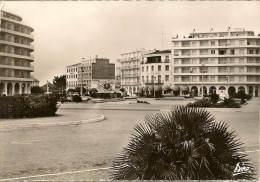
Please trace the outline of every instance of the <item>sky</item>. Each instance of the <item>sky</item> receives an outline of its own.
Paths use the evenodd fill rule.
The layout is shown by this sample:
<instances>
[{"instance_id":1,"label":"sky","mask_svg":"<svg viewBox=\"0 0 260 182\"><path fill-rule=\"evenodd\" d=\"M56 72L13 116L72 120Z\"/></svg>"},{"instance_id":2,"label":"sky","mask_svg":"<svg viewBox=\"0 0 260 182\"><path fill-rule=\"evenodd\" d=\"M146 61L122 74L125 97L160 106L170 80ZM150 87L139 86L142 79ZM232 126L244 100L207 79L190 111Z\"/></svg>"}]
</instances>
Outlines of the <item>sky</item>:
<instances>
[{"instance_id":1,"label":"sky","mask_svg":"<svg viewBox=\"0 0 260 182\"><path fill-rule=\"evenodd\" d=\"M119 54L142 48L149 50L154 49L171 49L171 37L187 35L195 29L198 32L208 32L212 27L214 31L226 31L228 27L235 28L243 28L254 31L256 34L260 33L260 2L254 1L217 1L210 2L202 1L142 1L118 2L78 1L9 1L4 4L3 10L19 15L23 18L22 22L34 28L34 35L35 39L33 43L35 49L33 53L35 58L34 63L35 69L33 73L34 77L40 80L40 85L46 84L47 80L52 81L54 76L59 76L66 73L66 66L78 63L84 58L96 56L109 58L112 63L121 57Z\"/></svg>"}]
</instances>

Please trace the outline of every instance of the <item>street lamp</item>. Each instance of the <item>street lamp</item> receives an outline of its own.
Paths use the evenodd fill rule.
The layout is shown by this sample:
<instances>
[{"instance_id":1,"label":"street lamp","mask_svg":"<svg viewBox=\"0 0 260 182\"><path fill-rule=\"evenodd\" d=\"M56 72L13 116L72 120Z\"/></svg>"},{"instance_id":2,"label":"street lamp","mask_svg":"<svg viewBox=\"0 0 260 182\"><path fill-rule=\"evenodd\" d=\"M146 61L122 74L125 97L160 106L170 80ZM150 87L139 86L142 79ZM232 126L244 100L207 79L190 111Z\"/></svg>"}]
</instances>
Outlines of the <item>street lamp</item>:
<instances>
[{"instance_id":1,"label":"street lamp","mask_svg":"<svg viewBox=\"0 0 260 182\"><path fill-rule=\"evenodd\" d=\"M202 90L201 88L202 94L202 100L204 97L204 82L203 84L204 71L203 69L205 65L203 64L201 64L202 76Z\"/></svg>"},{"instance_id":2,"label":"street lamp","mask_svg":"<svg viewBox=\"0 0 260 182\"><path fill-rule=\"evenodd\" d=\"M229 95L228 92L228 84L229 78L230 77L226 76L227 86L227 97Z\"/></svg>"},{"instance_id":3,"label":"street lamp","mask_svg":"<svg viewBox=\"0 0 260 182\"><path fill-rule=\"evenodd\" d=\"M83 74L84 70L82 69L85 67L81 67L81 96L83 96Z\"/></svg>"}]
</instances>

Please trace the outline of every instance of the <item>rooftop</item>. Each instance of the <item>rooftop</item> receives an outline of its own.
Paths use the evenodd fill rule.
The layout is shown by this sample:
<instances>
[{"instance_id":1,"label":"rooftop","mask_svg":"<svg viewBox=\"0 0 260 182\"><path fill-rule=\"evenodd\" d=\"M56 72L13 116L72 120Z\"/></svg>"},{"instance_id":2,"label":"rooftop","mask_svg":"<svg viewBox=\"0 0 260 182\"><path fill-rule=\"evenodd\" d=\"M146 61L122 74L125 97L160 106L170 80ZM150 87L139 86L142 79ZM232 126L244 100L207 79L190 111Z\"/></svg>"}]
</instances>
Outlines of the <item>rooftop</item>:
<instances>
[{"instance_id":1,"label":"rooftop","mask_svg":"<svg viewBox=\"0 0 260 182\"><path fill-rule=\"evenodd\" d=\"M160 54L171 53L171 50L157 50L154 52L146 54L147 55L156 54Z\"/></svg>"},{"instance_id":2,"label":"rooftop","mask_svg":"<svg viewBox=\"0 0 260 182\"><path fill-rule=\"evenodd\" d=\"M76 63L78 64L75 64L67 66L68 67L73 67L81 65L81 63Z\"/></svg>"}]
</instances>

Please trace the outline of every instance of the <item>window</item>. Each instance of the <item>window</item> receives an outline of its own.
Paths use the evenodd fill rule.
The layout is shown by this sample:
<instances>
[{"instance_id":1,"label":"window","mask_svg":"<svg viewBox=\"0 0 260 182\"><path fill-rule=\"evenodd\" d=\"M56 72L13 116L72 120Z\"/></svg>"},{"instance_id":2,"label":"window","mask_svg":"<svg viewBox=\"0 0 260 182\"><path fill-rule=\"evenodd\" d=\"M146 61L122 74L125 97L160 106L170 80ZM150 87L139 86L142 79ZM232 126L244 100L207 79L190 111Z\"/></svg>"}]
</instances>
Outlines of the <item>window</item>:
<instances>
[{"instance_id":1,"label":"window","mask_svg":"<svg viewBox=\"0 0 260 182\"><path fill-rule=\"evenodd\" d=\"M169 81L169 75L165 75L165 81Z\"/></svg>"},{"instance_id":2,"label":"window","mask_svg":"<svg viewBox=\"0 0 260 182\"><path fill-rule=\"evenodd\" d=\"M142 72L144 72L144 66L142 66Z\"/></svg>"},{"instance_id":3,"label":"window","mask_svg":"<svg viewBox=\"0 0 260 182\"><path fill-rule=\"evenodd\" d=\"M158 65L158 71L161 71L161 65Z\"/></svg>"},{"instance_id":4,"label":"window","mask_svg":"<svg viewBox=\"0 0 260 182\"><path fill-rule=\"evenodd\" d=\"M253 50L249 50L249 54L253 54Z\"/></svg>"},{"instance_id":5,"label":"window","mask_svg":"<svg viewBox=\"0 0 260 182\"><path fill-rule=\"evenodd\" d=\"M244 58L239 58L239 63L242 64L244 63Z\"/></svg>"},{"instance_id":6,"label":"window","mask_svg":"<svg viewBox=\"0 0 260 182\"><path fill-rule=\"evenodd\" d=\"M149 69L147 65L146 69L147 73Z\"/></svg>"},{"instance_id":7,"label":"window","mask_svg":"<svg viewBox=\"0 0 260 182\"><path fill-rule=\"evenodd\" d=\"M144 76L142 76L142 81L144 84Z\"/></svg>"},{"instance_id":8,"label":"window","mask_svg":"<svg viewBox=\"0 0 260 182\"><path fill-rule=\"evenodd\" d=\"M215 54L215 50L211 50L211 54Z\"/></svg>"},{"instance_id":9,"label":"window","mask_svg":"<svg viewBox=\"0 0 260 182\"><path fill-rule=\"evenodd\" d=\"M165 65L165 71L169 71L169 65Z\"/></svg>"},{"instance_id":10,"label":"window","mask_svg":"<svg viewBox=\"0 0 260 182\"><path fill-rule=\"evenodd\" d=\"M148 84L148 76L146 76L146 80Z\"/></svg>"},{"instance_id":11,"label":"window","mask_svg":"<svg viewBox=\"0 0 260 182\"><path fill-rule=\"evenodd\" d=\"M235 52L235 50L230 50L230 54L232 54L232 56Z\"/></svg>"},{"instance_id":12,"label":"window","mask_svg":"<svg viewBox=\"0 0 260 182\"><path fill-rule=\"evenodd\" d=\"M154 66L151 66L151 71L154 71Z\"/></svg>"},{"instance_id":13,"label":"window","mask_svg":"<svg viewBox=\"0 0 260 182\"><path fill-rule=\"evenodd\" d=\"M215 46L215 41L211 41L211 46Z\"/></svg>"}]
</instances>

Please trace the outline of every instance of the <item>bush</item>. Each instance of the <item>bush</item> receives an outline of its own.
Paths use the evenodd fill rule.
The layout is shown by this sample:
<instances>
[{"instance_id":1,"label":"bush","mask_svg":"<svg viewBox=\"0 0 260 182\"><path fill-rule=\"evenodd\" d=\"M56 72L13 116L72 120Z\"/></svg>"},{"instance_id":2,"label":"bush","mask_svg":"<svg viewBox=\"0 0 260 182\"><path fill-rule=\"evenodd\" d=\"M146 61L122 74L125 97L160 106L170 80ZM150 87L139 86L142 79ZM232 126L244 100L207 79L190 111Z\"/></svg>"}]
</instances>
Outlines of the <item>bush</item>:
<instances>
[{"instance_id":1,"label":"bush","mask_svg":"<svg viewBox=\"0 0 260 182\"><path fill-rule=\"evenodd\" d=\"M216 103L219 101L219 95L214 93L210 95L211 102Z\"/></svg>"},{"instance_id":2,"label":"bush","mask_svg":"<svg viewBox=\"0 0 260 182\"><path fill-rule=\"evenodd\" d=\"M80 96L76 95L75 94L72 98L72 101L75 102L82 102L82 98Z\"/></svg>"},{"instance_id":3,"label":"bush","mask_svg":"<svg viewBox=\"0 0 260 182\"><path fill-rule=\"evenodd\" d=\"M239 90L241 91L239 91L233 96L236 98L250 100L252 99L252 96L247 94L243 91Z\"/></svg>"},{"instance_id":4,"label":"bush","mask_svg":"<svg viewBox=\"0 0 260 182\"><path fill-rule=\"evenodd\" d=\"M207 111L203 109L193 108L188 108L183 106L179 106L172 109L171 112L147 115L145 119L147 123L137 125L128 146L124 148L122 153L114 161L112 167L112 179L115 180L236 180L241 179L252 180L253 173L244 173L233 176L234 169L237 163L243 163L252 170L252 166L244 154L239 153L243 144L237 139L234 131L228 131L228 125L224 122L216 122L214 117Z\"/></svg>"},{"instance_id":5,"label":"bush","mask_svg":"<svg viewBox=\"0 0 260 182\"><path fill-rule=\"evenodd\" d=\"M232 99L231 98L227 99L225 97L224 102L220 103L214 103L206 99L198 100L197 99L194 103L190 103L185 106L190 107L206 107L223 108L240 108L241 106Z\"/></svg>"},{"instance_id":6,"label":"bush","mask_svg":"<svg viewBox=\"0 0 260 182\"><path fill-rule=\"evenodd\" d=\"M22 118L27 117L25 118L37 117L54 116L57 110L57 103L58 97L54 95L21 95L19 96L14 96L0 97L0 118Z\"/></svg>"},{"instance_id":7,"label":"bush","mask_svg":"<svg viewBox=\"0 0 260 182\"><path fill-rule=\"evenodd\" d=\"M212 103L208 100L204 99L200 99L202 100L197 100L193 103L190 103L186 106L191 107L212 107Z\"/></svg>"}]
</instances>

